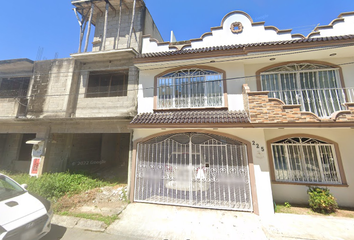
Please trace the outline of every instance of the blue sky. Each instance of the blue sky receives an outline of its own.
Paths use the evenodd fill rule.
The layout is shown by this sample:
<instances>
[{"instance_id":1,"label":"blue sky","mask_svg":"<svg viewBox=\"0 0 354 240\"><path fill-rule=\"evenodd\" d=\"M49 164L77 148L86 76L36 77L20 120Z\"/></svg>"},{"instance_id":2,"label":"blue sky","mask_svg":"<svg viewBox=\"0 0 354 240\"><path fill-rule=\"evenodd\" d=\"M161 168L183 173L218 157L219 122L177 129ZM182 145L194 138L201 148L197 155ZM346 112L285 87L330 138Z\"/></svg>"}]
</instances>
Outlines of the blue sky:
<instances>
[{"instance_id":1,"label":"blue sky","mask_svg":"<svg viewBox=\"0 0 354 240\"><path fill-rule=\"evenodd\" d=\"M327 25L342 12L354 11L354 0L247 0L243 1L229 0L181 0L177 1L155 0L145 0L146 4L156 23L165 41L169 40L170 30L174 31L178 41L198 38L204 33L210 31L210 27L219 26L222 18L230 11L239 10L246 12L256 21L265 21L266 26L271 25L283 29L293 29L292 33L300 33L307 35L317 24ZM70 0L37 0L33 1L23 0L16 0L16 4L12 1L3 1L1 5L2 11L0 18L0 60L20 58L28 58L36 61L39 48L43 51L40 59L53 59L57 54L59 58L66 58L78 50L79 26L73 11Z\"/></svg>"}]
</instances>

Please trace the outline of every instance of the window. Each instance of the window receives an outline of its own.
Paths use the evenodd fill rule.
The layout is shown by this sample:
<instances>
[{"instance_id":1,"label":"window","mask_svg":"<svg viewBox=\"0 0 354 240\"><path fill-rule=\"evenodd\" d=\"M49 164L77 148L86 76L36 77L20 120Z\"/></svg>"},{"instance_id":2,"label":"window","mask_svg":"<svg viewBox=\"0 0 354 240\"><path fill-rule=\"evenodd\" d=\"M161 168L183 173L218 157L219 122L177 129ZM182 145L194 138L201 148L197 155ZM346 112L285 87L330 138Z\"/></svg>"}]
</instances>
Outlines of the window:
<instances>
[{"instance_id":1,"label":"window","mask_svg":"<svg viewBox=\"0 0 354 240\"><path fill-rule=\"evenodd\" d=\"M285 104L301 104L301 111L310 111L321 117L329 117L333 112L345 109L342 105L345 101L345 93L341 85L339 74L339 69L324 65L305 63L298 64L291 64L273 68L261 73L261 80L262 90L269 91L269 97L278 98L285 102Z\"/></svg>"},{"instance_id":2,"label":"window","mask_svg":"<svg viewBox=\"0 0 354 240\"><path fill-rule=\"evenodd\" d=\"M278 141L271 144L275 177L275 180L281 182L315 183L342 184L341 180L334 145L316 139L304 137L292 137L294 138L289 138Z\"/></svg>"},{"instance_id":3,"label":"window","mask_svg":"<svg viewBox=\"0 0 354 240\"><path fill-rule=\"evenodd\" d=\"M222 74L214 71L195 69L190 69L186 70L181 70L163 75L157 79L157 108L161 109L168 108L187 108L210 107L220 107L224 106L224 100L223 95L224 91L223 86Z\"/></svg>"},{"instance_id":4,"label":"window","mask_svg":"<svg viewBox=\"0 0 354 240\"><path fill-rule=\"evenodd\" d=\"M128 69L123 71L109 73L95 72L91 72L89 78L87 92L86 97L89 98L108 97L112 97L127 96Z\"/></svg>"},{"instance_id":5,"label":"window","mask_svg":"<svg viewBox=\"0 0 354 240\"><path fill-rule=\"evenodd\" d=\"M9 98L22 97L26 97L29 85L30 79L29 77L21 77L17 78L4 78L0 79L0 98Z\"/></svg>"}]
</instances>

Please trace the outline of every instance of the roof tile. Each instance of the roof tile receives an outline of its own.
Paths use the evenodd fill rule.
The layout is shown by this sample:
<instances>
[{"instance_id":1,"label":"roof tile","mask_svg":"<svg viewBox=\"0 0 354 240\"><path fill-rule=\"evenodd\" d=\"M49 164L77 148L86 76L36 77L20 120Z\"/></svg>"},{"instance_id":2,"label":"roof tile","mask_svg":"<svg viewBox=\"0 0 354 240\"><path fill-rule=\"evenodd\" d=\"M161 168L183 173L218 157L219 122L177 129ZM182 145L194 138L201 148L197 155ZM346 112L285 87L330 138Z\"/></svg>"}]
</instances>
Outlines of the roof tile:
<instances>
[{"instance_id":1,"label":"roof tile","mask_svg":"<svg viewBox=\"0 0 354 240\"><path fill-rule=\"evenodd\" d=\"M249 123L249 119L245 111L239 111L217 110L182 110L178 111L172 111L149 113L143 113L136 116L134 118L130 123L131 125L140 124L146 125L153 124L194 124L227 123Z\"/></svg>"},{"instance_id":2,"label":"roof tile","mask_svg":"<svg viewBox=\"0 0 354 240\"><path fill-rule=\"evenodd\" d=\"M229 50L247 47L272 46L270 45L283 45L300 43L319 42L338 40L354 39L354 35L345 35L341 36L337 36L323 37L313 38L297 39L280 41L266 42L255 43L243 44L239 44L219 46L207 47L195 49L178 50L174 51L158 52L147 53L143 54L139 54L136 58L145 58L158 57L167 56L182 55L187 54L200 53L214 51L220 51Z\"/></svg>"}]
</instances>

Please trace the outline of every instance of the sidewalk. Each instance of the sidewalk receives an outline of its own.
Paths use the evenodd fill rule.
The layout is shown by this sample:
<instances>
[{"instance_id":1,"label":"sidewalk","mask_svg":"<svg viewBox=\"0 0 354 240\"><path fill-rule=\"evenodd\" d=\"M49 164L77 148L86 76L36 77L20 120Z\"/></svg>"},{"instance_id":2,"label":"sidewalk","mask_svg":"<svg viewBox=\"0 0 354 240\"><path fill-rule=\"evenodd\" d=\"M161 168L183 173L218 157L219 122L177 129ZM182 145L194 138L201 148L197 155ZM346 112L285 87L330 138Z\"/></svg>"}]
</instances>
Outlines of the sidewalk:
<instances>
[{"instance_id":1,"label":"sidewalk","mask_svg":"<svg viewBox=\"0 0 354 240\"><path fill-rule=\"evenodd\" d=\"M354 240L354 218L345 218L326 216L318 216L304 215L288 214L276 213L273 218L268 221L262 221L263 229L269 239L273 240L288 239L296 239L341 240Z\"/></svg>"},{"instance_id":2,"label":"sidewalk","mask_svg":"<svg viewBox=\"0 0 354 240\"><path fill-rule=\"evenodd\" d=\"M119 219L108 227L103 222L72 217L54 215L53 224L59 225L68 228L77 228L85 230L100 232L134 239L173 240L226 239L236 239L241 240L245 239L270 240L290 239L327 240L354 240L354 218L342 218L327 216L318 216L287 214L275 214L271 219L263 219L252 213L204 209L137 203L132 203L119 215Z\"/></svg>"}]
</instances>

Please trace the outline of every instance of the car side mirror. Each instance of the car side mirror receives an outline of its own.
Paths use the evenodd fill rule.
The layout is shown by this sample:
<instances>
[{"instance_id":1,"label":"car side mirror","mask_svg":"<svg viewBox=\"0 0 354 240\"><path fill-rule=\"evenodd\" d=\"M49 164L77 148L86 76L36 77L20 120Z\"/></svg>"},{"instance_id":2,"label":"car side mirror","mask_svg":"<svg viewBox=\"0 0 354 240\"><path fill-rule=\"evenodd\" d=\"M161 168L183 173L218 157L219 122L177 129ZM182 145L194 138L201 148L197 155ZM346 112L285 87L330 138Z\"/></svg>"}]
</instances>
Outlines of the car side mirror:
<instances>
[{"instance_id":1,"label":"car side mirror","mask_svg":"<svg viewBox=\"0 0 354 240\"><path fill-rule=\"evenodd\" d=\"M21 187L27 190L28 186L27 184L22 184Z\"/></svg>"}]
</instances>

